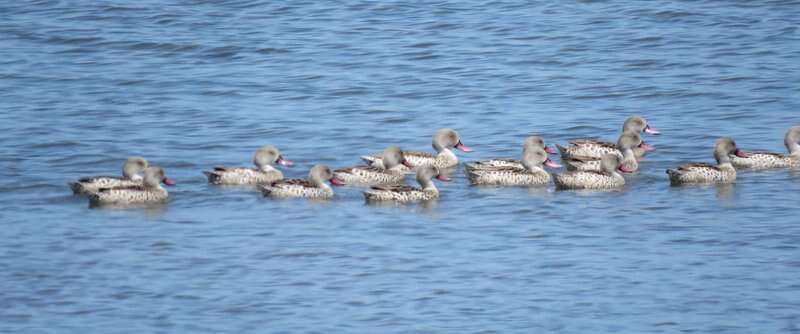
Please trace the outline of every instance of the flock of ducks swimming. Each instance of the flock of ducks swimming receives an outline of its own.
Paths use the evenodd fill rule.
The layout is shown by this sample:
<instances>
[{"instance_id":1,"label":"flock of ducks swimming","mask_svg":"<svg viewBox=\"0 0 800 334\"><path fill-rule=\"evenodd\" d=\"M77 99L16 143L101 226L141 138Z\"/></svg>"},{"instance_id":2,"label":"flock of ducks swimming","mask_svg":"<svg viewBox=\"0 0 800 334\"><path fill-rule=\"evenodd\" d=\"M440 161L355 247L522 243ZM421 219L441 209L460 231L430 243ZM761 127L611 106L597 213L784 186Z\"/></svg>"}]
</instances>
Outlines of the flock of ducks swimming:
<instances>
[{"instance_id":1,"label":"flock of ducks swimming","mask_svg":"<svg viewBox=\"0 0 800 334\"><path fill-rule=\"evenodd\" d=\"M405 151L396 146L389 147L380 154L364 156L365 165L333 170L324 165L313 165L306 179L284 179L283 174L275 165L292 166L292 162L284 158L276 147L269 145L258 148L253 159L256 168L238 167L218 167L203 172L211 185L255 185L266 197L328 199L334 197L334 190L329 184L368 187L363 193L367 202L389 201L403 203L435 200L440 194L432 180L449 181L445 171L458 165L458 158L451 149L467 152L473 151L462 142L456 130L444 128L436 132L431 143L437 154ZM551 182L559 189L615 189L625 186L624 175L638 170L639 162L653 147L643 141L642 134L657 135L658 131L652 127L641 116L631 116L624 122L622 131L616 143L587 139L571 140L568 146L556 145L557 150L546 145L542 137L532 136L524 140L521 159L496 159L468 162L464 166L469 182L474 185L519 186L545 186ZM746 152L739 150L733 139L724 136L716 141L713 154L717 164L689 163L666 171L672 185L695 184L719 184L735 182L737 168L759 169L800 167L800 125L787 130L784 140L789 155L766 152ZM168 192L161 185L171 186L175 184L160 167L152 166L142 157L131 157L124 163L122 177L104 176L86 177L69 184L74 193L86 195L93 206L143 204L163 202L168 199ZM419 187L404 185L407 173L415 173ZM566 172L551 175L545 168L567 168ZM564 166L550 159L549 155L559 154Z\"/></svg>"}]
</instances>

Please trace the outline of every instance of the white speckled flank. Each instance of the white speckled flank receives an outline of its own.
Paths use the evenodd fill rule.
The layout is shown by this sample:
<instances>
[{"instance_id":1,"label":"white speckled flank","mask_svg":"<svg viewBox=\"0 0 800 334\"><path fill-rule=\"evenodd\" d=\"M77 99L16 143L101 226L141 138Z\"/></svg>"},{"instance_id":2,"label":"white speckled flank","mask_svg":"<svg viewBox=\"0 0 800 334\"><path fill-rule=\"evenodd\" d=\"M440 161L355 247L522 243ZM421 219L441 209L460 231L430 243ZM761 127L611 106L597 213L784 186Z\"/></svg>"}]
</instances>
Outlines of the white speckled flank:
<instances>
[{"instance_id":1,"label":"white speckled flank","mask_svg":"<svg viewBox=\"0 0 800 334\"><path fill-rule=\"evenodd\" d=\"M570 146L566 147L562 146L557 146L563 159L575 157L590 158L596 158L598 159L607 154L614 154L622 157L622 153L614 143L593 139L577 139L569 141ZM642 116L630 116L624 123L620 137L626 133L632 133L639 134L643 133L654 134L659 134L659 132L648 125L647 121ZM637 160L646 154L647 150L640 148L634 148L633 152Z\"/></svg>"},{"instance_id":2,"label":"white speckled flank","mask_svg":"<svg viewBox=\"0 0 800 334\"><path fill-rule=\"evenodd\" d=\"M122 177L108 176L103 176L85 177L81 178L75 182L69 183L69 185L74 194L89 194L97 191L102 188L116 188L143 185L143 179L140 173L144 171L148 166L147 160L142 157L132 156L127 159L123 166Z\"/></svg>"},{"instance_id":3,"label":"white speckled flank","mask_svg":"<svg viewBox=\"0 0 800 334\"><path fill-rule=\"evenodd\" d=\"M91 205L95 206L104 205L125 205L144 204L165 202L168 198L168 193L160 184L174 185L174 183L166 177L162 168L154 166L146 169L143 184L134 186L111 188L102 188L88 195Z\"/></svg>"},{"instance_id":4,"label":"white speckled flank","mask_svg":"<svg viewBox=\"0 0 800 334\"><path fill-rule=\"evenodd\" d=\"M554 175L553 179L556 189L588 189L597 190L621 188L625 185L625 180L619 171L628 172L621 164L621 159L617 156L613 154L608 154L601 159L601 167L602 171L573 171Z\"/></svg>"},{"instance_id":5,"label":"white speckled flank","mask_svg":"<svg viewBox=\"0 0 800 334\"><path fill-rule=\"evenodd\" d=\"M718 164L717 166L705 163L691 163L683 165L676 169L669 169L665 172L669 175L671 185L694 184L730 183L735 182L737 174L735 169L731 163L731 155L737 155L743 157L747 155L737 149L735 142L730 138L724 137L717 140L714 151L714 156Z\"/></svg>"},{"instance_id":6,"label":"white speckled flank","mask_svg":"<svg viewBox=\"0 0 800 334\"><path fill-rule=\"evenodd\" d=\"M334 190L326 183L340 184L340 181L335 178L332 171L326 165L315 165L310 171L307 179L294 179L278 181L268 185L263 185L259 187L265 197L280 198L297 198L320 199L331 199L334 195Z\"/></svg>"},{"instance_id":7,"label":"white speckled flank","mask_svg":"<svg viewBox=\"0 0 800 334\"><path fill-rule=\"evenodd\" d=\"M402 203L416 202L433 200L439 198L439 192L431 178L436 177L444 181L449 180L440 174L439 169L433 166L425 166L417 169L417 174L416 179L422 188L418 188L405 185L387 186L376 186L371 188L363 193L364 197L367 202L379 202L388 201Z\"/></svg>"},{"instance_id":8,"label":"white speckled flank","mask_svg":"<svg viewBox=\"0 0 800 334\"><path fill-rule=\"evenodd\" d=\"M267 145L258 149L254 155L253 162L257 168L235 167L215 167L213 171L204 171L209 183L220 185L245 185L268 184L283 179L283 175L280 171L273 167L273 163L290 166L293 162L284 159L277 148L271 145Z\"/></svg>"},{"instance_id":9,"label":"white speckled flank","mask_svg":"<svg viewBox=\"0 0 800 334\"><path fill-rule=\"evenodd\" d=\"M800 168L800 126L796 126L788 129L784 139L784 143L790 155L767 152L748 152L749 157L742 157L732 156L731 161L734 167L739 168L759 169L782 168Z\"/></svg>"},{"instance_id":10,"label":"white speckled flank","mask_svg":"<svg viewBox=\"0 0 800 334\"><path fill-rule=\"evenodd\" d=\"M476 185L528 186L540 186L548 184L551 178L549 173L544 170L543 165L556 168L561 166L550 160L547 156L547 152L542 148L528 148L524 150L522 162L523 168L505 166L501 167L488 167L468 169L466 171L471 184Z\"/></svg>"},{"instance_id":11,"label":"white speckled flank","mask_svg":"<svg viewBox=\"0 0 800 334\"><path fill-rule=\"evenodd\" d=\"M635 152L638 149L645 151L652 150L651 146L646 144L638 133L630 132L626 132L621 135L616 145L617 152L621 152L622 158L622 163L625 169L632 172L638 170L638 163ZM601 159L598 157L574 156L561 158L568 170L575 171L601 171Z\"/></svg>"},{"instance_id":12,"label":"white speckled flank","mask_svg":"<svg viewBox=\"0 0 800 334\"><path fill-rule=\"evenodd\" d=\"M380 167L372 166L359 166L334 170L335 177L341 180L347 185L365 186L374 185L382 185L402 183L405 177L405 172L412 164L406 160L403 152L399 147L391 146L382 153L383 161L382 165L389 168L385 169Z\"/></svg>"},{"instance_id":13,"label":"white speckled flank","mask_svg":"<svg viewBox=\"0 0 800 334\"><path fill-rule=\"evenodd\" d=\"M438 154L435 155L424 152L404 152L405 159L412 165L416 167L429 166L433 166L442 169L452 167L458 165L458 157L449 149L455 148L465 152L472 151L462 143L459 134L453 129L444 128L437 131L432 140L432 145ZM361 158L370 165L381 168L385 168L381 155L361 156ZM405 172L412 170L406 167L401 169Z\"/></svg>"},{"instance_id":14,"label":"white speckled flank","mask_svg":"<svg viewBox=\"0 0 800 334\"><path fill-rule=\"evenodd\" d=\"M505 167L524 169L524 167L521 160L513 159L491 159L489 160L485 160L469 162L464 165L466 171L488 168ZM546 146L543 138L539 136L529 136L524 140L523 145L522 154L524 155L526 151L537 149L545 150L548 153L555 153L555 150Z\"/></svg>"}]
</instances>

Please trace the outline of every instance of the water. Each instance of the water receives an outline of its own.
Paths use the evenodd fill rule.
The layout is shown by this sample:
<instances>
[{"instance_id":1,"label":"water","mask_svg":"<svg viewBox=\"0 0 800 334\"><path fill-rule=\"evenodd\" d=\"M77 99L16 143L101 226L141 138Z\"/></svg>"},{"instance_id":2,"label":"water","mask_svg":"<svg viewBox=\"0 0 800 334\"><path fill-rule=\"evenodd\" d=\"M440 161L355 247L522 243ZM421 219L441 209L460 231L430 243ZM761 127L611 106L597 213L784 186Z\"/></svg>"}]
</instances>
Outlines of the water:
<instances>
[{"instance_id":1,"label":"water","mask_svg":"<svg viewBox=\"0 0 800 334\"><path fill-rule=\"evenodd\" d=\"M783 151L782 138L787 127L800 124L800 3L790 1L554 2L373 2L149 1L17 1L0 3L0 154L0 221L0 331L21 333L208 332L516 333L544 332L800 332L800 225L796 224L800 172L741 172L736 186L670 188L664 169L689 161L710 161L713 141L724 134L735 138L741 148ZM440 189L443 195L436 206L373 207L364 204L358 189L340 188L333 202L270 201L253 192L210 187L199 172L214 165L248 165L255 147L272 143L297 164L285 174L301 178L315 162L342 168L359 162L357 157L396 143L407 149L430 150L430 135L440 127L455 127L475 153L460 154L461 160L516 156L525 135L542 134L550 144L588 135L614 140L623 120L631 114L642 114L664 135L645 138L657 147L621 192L587 193L468 187L461 171ZM179 182L167 206L128 210L89 210L85 199L71 196L65 183L82 175L117 173L125 156L143 155Z\"/></svg>"}]
</instances>

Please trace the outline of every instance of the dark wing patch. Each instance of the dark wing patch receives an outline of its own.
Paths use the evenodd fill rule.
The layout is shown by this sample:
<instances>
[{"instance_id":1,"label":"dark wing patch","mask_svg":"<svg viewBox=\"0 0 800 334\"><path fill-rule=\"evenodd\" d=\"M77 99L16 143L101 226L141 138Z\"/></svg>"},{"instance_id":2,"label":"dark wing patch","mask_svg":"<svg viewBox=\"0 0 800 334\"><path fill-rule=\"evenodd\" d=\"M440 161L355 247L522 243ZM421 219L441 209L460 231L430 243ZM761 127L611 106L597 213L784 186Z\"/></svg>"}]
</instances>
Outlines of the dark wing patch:
<instances>
[{"instance_id":1,"label":"dark wing patch","mask_svg":"<svg viewBox=\"0 0 800 334\"><path fill-rule=\"evenodd\" d=\"M371 189L376 190L382 191L401 192L409 192L414 191L419 189L406 185L395 185L393 186L372 186Z\"/></svg>"},{"instance_id":2,"label":"dark wing patch","mask_svg":"<svg viewBox=\"0 0 800 334\"><path fill-rule=\"evenodd\" d=\"M131 191L142 191L146 190L144 186L140 185L132 185L128 186L111 188L100 188L99 187L98 192L107 192L112 190Z\"/></svg>"},{"instance_id":3,"label":"dark wing patch","mask_svg":"<svg viewBox=\"0 0 800 334\"><path fill-rule=\"evenodd\" d=\"M749 154L754 155L765 155L772 156L778 158L785 158L785 156L783 154L771 152L748 152Z\"/></svg>"},{"instance_id":4,"label":"dark wing patch","mask_svg":"<svg viewBox=\"0 0 800 334\"><path fill-rule=\"evenodd\" d=\"M595 139L574 139L569 141L570 144L575 145L588 145L586 144L594 145L598 145L612 148L616 148L616 145L612 143Z\"/></svg>"},{"instance_id":5,"label":"dark wing patch","mask_svg":"<svg viewBox=\"0 0 800 334\"><path fill-rule=\"evenodd\" d=\"M272 186L289 185L297 185L305 187L313 187L309 181L302 179L287 179L289 180L284 180L272 183Z\"/></svg>"},{"instance_id":6,"label":"dark wing patch","mask_svg":"<svg viewBox=\"0 0 800 334\"><path fill-rule=\"evenodd\" d=\"M99 180L100 179L111 179L122 180L122 178L121 177L113 176L94 176L92 177L84 177L79 179L78 182L83 183L93 183Z\"/></svg>"},{"instance_id":7,"label":"dark wing patch","mask_svg":"<svg viewBox=\"0 0 800 334\"><path fill-rule=\"evenodd\" d=\"M583 162L598 161L602 159L592 157L584 156L570 156L568 159L562 159L568 161Z\"/></svg>"},{"instance_id":8,"label":"dark wing patch","mask_svg":"<svg viewBox=\"0 0 800 334\"><path fill-rule=\"evenodd\" d=\"M435 157L433 154L425 152L403 152L404 156L408 157L410 156L414 156L426 158L431 158Z\"/></svg>"},{"instance_id":9,"label":"dark wing patch","mask_svg":"<svg viewBox=\"0 0 800 334\"><path fill-rule=\"evenodd\" d=\"M681 170L685 170L684 171L688 170L692 168L710 168L716 170L720 169L718 167L707 163L690 163L682 165L677 169Z\"/></svg>"}]
</instances>

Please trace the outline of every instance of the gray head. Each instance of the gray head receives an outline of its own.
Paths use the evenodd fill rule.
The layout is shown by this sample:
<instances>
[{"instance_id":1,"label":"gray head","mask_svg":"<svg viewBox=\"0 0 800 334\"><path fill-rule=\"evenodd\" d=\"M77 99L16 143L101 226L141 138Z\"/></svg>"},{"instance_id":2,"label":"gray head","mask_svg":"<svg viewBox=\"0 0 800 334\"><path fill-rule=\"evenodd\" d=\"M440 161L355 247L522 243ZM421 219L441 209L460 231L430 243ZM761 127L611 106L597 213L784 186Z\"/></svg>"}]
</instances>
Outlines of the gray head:
<instances>
[{"instance_id":1,"label":"gray head","mask_svg":"<svg viewBox=\"0 0 800 334\"><path fill-rule=\"evenodd\" d=\"M526 138L525 139L523 145L523 151L530 149L544 149L545 147L545 143L542 137L538 136L530 136Z\"/></svg>"},{"instance_id":2,"label":"gray head","mask_svg":"<svg viewBox=\"0 0 800 334\"><path fill-rule=\"evenodd\" d=\"M449 181L450 179L445 175L441 174L439 168L429 165L418 168L416 175L417 182L425 188L432 184L431 179L435 177L441 181Z\"/></svg>"},{"instance_id":3,"label":"gray head","mask_svg":"<svg viewBox=\"0 0 800 334\"><path fill-rule=\"evenodd\" d=\"M450 148L455 148L464 152L470 152L473 150L468 147L462 143L459 134L455 130L448 128L444 128L437 131L434 135L432 139L432 145L434 149L438 152Z\"/></svg>"},{"instance_id":4,"label":"gray head","mask_svg":"<svg viewBox=\"0 0 800 334\"><path fill-rule=\"evenodd\" d=\"M130 179L147 169L149 164L145 158L138 156L130 156L123 165L123 169L122 173L124 177Z\"/></svg>"},{"instance_id":5,"label":"gray head","mask_svg":"<svg viewBox=\"0 0 800 334\"><path fill-rule=\"evenodd\" d=\"M548 154L543 148L535 148L531 149L524 150L522 159L522 163L526 170L531 171L535 169L541 169L543 164L551 168L559 168L563 166L549 159Z\"/></svg>"},{"instance_id":6,"label":"gray head","mask_svg":"<svg viewBox=\"0 0 800 334\"><path fill-rule=\"evenodd\" d=\"M617 172L630 173L633 172L622 164L622 159L618 156L614 154L607 154L601 158L601 168L603 172L611 174Z\"/></svg>"},{"instance_id":7,"label":"gray head","mask_svg":"<svg viewBox=\"0 0 800 334\"><path fill-rule=\"evenodd\" d=\"M525 139L523 146L523 155L526 150L531 149L542 149L546 151L544 152L551 154L555 154L559 152L553 147L546 147L544 139L540 136L530 136Z\"/></svg>"},{"instance_id":8,"label":"gray head","mask_svg":"<svg viewBox=\"0 0 800 334\"><path fill-rule=\"evenodd\" d=\"M795 154L800 154L800 126L796 126L789 129L786 134L784 142L786 147L790 154L794 155Z\"/></svg>"},{"instance_id":9,"label":"gray head","mask_svg":"<svg viewBox=\"0 0 800 334\"><path fill-rule=\"evenodd\" d=\"M344 183L340 180L334 177L332 170L326 165L319 164L312 167L309 173L308 180L310 182L316 186L324 186L325 182L329 182L334 185L343 185Z\"/></svg>"},{"instance_id":10,"label":"gray head","mask_svg":"<svg viewBox=\"0 0 800 334\"><path fill-rule=\"evenodd\" d=\"M164 170L160 167L152 166L145 169L144 174L144 183L146 187L158 187L160 183L162 183L168 186L176 185L174 181L166 177Z\"/></svg>"},{"instance_id":11,"label":"gray head","mask_svg":"<svg viewBox=\"0 0 800 334\"><path fill-rule=\"evenodd\" d=\"M654 128L650 127L647 122L643 117L639 116L631 116L624 122L622 132L630 132L641 133L643 132L654 135L660 134L660 132Z\"/></svg>"},{"instance_id":12,"label":"gray head","mask_svg":"<svg viewBox=\"0 0 800 334\"><path fill-rule=\"evenodd\" d=\"M626 132L621 135L618 140L617 144L617 148L624 153L627 150L632 150L636 148L639 148L645 151L651 151L655 149L650 145L644 142L640 134L635 132Z\"/></svg>"},{"instance_id":13,"label":"gray head","mask_svg":"<svg viewBox=\"0 0 800 334\"><path fill-rule=\"evenodd\" d=\"M406 160L402 150L396 146L390 146L384 150L382 155L384 167L387 169L390 169L401 164L411 168L414 166Z\"/></svg>"},{"instance_id":14,"label":"gray head","mask_svg":"<svg viewBox=\"0 0 800 334\"><path fill-rule=\"evenodd\" d=\"M733 155L744 158L749 157L746 153L738 149L736 143L732 138L728 137L722 137L716 141L714 151L714 156L718 164L726 163L730 163L730 156Z\"/></svg>"},{"instance_id":15,"label":"gray head","mask_svg":"<svg viewBox=\"0 0 800 334\"><path fill-rule=\"evenodd\" d=\"M276 163L285 166L290 166L294 164L292 162L283 158L280 152L275 146L269 145L265 145L258 149L255 153L253 158L253 162L259 169L263 169Z\"/></svg>"}]
</instances>

